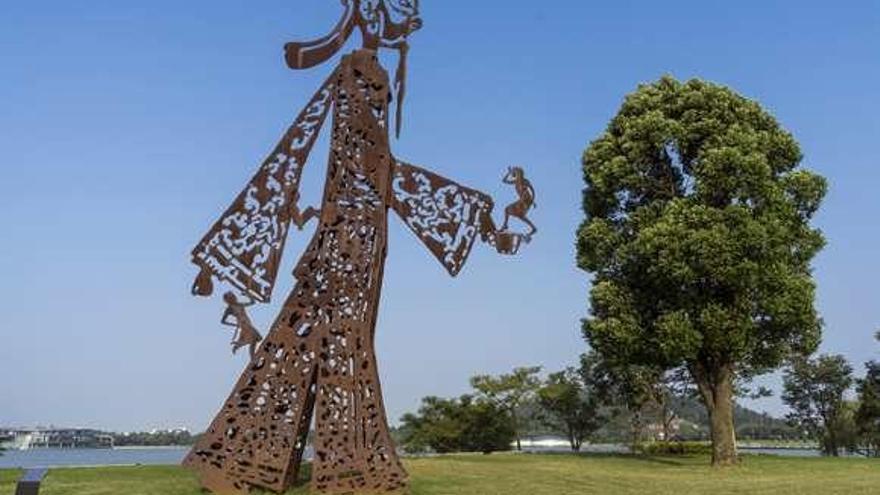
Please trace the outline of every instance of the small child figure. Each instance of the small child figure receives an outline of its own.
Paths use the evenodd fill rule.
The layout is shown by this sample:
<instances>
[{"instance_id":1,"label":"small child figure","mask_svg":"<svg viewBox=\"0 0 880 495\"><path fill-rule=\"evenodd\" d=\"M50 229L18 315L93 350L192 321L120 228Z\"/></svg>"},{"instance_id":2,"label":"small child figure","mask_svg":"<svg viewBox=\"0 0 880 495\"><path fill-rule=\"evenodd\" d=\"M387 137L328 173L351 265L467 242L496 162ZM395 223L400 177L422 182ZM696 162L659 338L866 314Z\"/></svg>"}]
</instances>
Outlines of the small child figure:
<instances>
[{"instance_id":1,"label":"small child figure","mask_svg":"<svg viewBox=\"0 0 880 495\"><path fill-rule=\"evenodd\" d=\"M233 292L226 292L223 297L227 305L226 309L221 320L222 325L237 327L231 343L234 355L241 348L249 345L250 358L254 357L256 348L262 337L252 323L247 313L245 308L252 305L253 302L241 303ZM230 317L234 317L234 321L230 321Z\"/></svg>"},{"instance_id":2,"label":"small child figure","mask_svg":"<svg viewBox=\"0 0 880 495\"><path fill-rule=\"evenodd\" d=\"M502 181L506 184L510 184L514 185L518 196L517 200L509 205L505 209L505 218L501 231L507 231L509 220L511 216L517 218L525 223L530 227L531 231L523 236L526 242L530 241L532 236L537 232L536 226L528 219L527 214L529 210L536 206L534 203L535 197L535 192L529 180L525 178L524 170L520 167L509 167L506 175Z\"/></svg>"}]
</instances>

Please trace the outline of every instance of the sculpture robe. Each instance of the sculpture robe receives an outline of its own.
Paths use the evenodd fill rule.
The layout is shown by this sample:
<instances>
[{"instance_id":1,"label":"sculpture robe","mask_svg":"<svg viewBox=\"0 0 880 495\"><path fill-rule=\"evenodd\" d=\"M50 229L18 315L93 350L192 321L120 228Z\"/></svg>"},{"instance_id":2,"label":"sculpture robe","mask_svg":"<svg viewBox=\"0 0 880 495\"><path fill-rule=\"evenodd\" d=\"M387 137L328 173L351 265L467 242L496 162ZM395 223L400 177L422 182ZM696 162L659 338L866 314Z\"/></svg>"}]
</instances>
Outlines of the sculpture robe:
<instances>
[{"instance_id":1,"label":"sculpture robe","mask_svg":"<svg viewBox=\"0 0 880 495\"><path fill-rule=\"evenodd\" d=\"M388 430L374 350L374 336L386 254L388 208L392 207L452 275L459 273L478 234L487 241L495 230L490 215L493 205L488 196L393 158L389 146L387 113L390 96L388 77L372 50L362 49L346 55L238 198L193 251L193 261L202 268L202 277L213 275L260 301L269 302L296 200L301 171L325 118L333 110L331 148L318 228L294 271L296 285L257 352L205 434L183 462L198 472L205 486L221 493L243 492L253 485L282 493L296 480L313 414L315 422L312 486L322 492L381 491L405 487L407 478Z\"/></svg>"}]
</instances>

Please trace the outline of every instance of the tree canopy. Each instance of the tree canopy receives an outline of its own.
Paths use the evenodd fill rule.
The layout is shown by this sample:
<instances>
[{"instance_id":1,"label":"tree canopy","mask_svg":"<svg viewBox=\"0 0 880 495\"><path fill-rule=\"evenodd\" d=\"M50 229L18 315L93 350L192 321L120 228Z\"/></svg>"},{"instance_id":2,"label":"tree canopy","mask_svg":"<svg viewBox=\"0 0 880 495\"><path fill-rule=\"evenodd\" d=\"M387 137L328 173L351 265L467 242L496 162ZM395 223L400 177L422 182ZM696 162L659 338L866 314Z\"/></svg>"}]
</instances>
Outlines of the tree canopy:
<instances>
[{"instance_id":1,"label":"tree canopy","mask_svg":"<svg viewBox=\"0 0 880 495\"><path fill-rule=\"evenodd\" d=\"M733 380L780 367L790 354L810 354L819 343L821 326L814 304L814 284L809 263L824 245L823 235L809 224L827 191L825 179L799 167L802 156L797 142L760 105L724 87L696 79L683 83L667 76L653 84L642 85L626 99L604 133L590 144L583 157L585 219L577 233L578 266L595 274L590 296L591 312L582 329L591 346L611 362L668 368L687 367L713 420L713 461L720 464L733 462L735 455L732 420Z\"/></svg>"}]
</instances>

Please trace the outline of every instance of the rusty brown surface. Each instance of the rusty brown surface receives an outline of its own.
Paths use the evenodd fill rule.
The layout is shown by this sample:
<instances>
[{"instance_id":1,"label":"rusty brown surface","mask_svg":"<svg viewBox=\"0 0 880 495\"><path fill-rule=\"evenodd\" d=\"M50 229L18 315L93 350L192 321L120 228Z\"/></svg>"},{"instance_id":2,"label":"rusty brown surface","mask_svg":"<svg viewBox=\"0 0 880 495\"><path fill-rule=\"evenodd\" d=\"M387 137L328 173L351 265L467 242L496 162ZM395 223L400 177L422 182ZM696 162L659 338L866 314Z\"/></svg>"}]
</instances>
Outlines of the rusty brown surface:
<instances>
[{"instance_id":1,"label":"rusty brown surface","mask_svg":"<svg viewBox=\"0 0 880 495\"><path fill-rule=\"evenodd\" d=\"M183 462L197 472L204 487L220 495L247 493L252 486L283 493L297 478L309 430L314 420L312 488L323 493L367 493L396 491L406 487L407 479L388 429L373 345L386 254L388 209L393 209L452 276L461 270L477 238L495 247L500 253L513 254L536 231L526 215L534 203L534 191L519 168L510 170L505 181L515 186L519 197L506 211L504 227L498 231L491 216L493 202L490 196L394 158L389 145L389 106L394 92L403 92L403 61L393 84L377 58L377 49L390 46L406 54L408 34L421 26L416 1L346 0L344 17L330 35L315 42L287 45L287 62L294 69L320 64L335 54L356 27L363 35L364 47L344 56L246 187L193 251L193 260L200 268L192 293L204 296L211 295L215 282L227 285L240 294L227 293L223 322L236 327L235 347L250 346L253 357L204 435ZM244 310L250 301L269 302L290 223L300 228L312 218L319 219L315 234L293 271L297 282L263 341ZM330 154L321 208L298 210L300 174L324 121L332 113ZM510 216L523 220L533 230L525 235L506 230Z\"/></svg>"}]
</instances>

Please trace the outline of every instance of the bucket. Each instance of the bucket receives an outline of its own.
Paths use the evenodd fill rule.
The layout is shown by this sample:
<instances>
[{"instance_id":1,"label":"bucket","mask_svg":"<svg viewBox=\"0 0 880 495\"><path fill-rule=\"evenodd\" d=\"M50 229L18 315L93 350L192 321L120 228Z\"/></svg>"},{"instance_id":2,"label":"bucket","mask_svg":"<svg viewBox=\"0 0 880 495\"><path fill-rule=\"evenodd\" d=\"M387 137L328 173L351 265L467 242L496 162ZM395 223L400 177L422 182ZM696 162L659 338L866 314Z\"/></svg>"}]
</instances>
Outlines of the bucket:
<instances>
[{"instance_id":1,"label":"bucket","mask_svg":"<svg viewBox=\"0 0 880 495\"><path fill-rule=\"evenodd\" d=\"M517 253L522 241L522 235L509 232L497 232L495 238L495 247L499 254L515 255Z\"/></svg>"}]
</instances>

